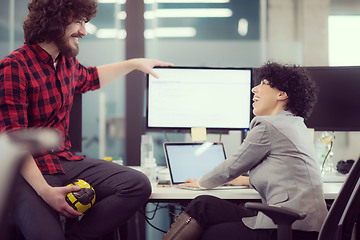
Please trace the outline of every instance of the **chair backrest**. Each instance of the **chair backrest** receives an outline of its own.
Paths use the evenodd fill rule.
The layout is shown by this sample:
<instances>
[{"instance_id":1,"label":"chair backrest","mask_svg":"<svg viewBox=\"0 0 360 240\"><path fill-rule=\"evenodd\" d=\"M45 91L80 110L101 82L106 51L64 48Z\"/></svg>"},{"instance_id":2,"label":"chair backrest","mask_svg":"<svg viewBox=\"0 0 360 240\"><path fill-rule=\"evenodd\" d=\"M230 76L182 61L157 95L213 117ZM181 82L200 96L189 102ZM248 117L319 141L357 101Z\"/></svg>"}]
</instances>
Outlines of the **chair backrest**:
<instances>
[{"instance_id":1,"label":"chair backrest","mask_svg":"<svg viewBox=\"0 0 360 240\"><path fill-rule=\"evenodd\" d=\"M331 207L320 232L318 240L339 240L352 239L351 237L354 232L354 226L359 225L360 221L360 157L354 164L343 186L334 202Z\"/></svg>"}]
</instances>

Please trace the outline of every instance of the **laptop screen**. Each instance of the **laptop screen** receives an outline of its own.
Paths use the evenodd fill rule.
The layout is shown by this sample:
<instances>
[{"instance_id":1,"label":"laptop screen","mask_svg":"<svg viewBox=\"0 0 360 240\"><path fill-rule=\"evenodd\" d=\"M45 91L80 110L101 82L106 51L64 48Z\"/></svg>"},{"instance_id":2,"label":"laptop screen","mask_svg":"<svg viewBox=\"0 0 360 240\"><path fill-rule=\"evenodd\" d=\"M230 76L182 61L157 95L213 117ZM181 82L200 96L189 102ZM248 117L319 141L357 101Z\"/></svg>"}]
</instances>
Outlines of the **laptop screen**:
<instances>
[{"instance_id":1,"label":"laptop screen","mask_svg":"<svg viewBox=\"0 0 360 240\"><path fill-rule=\"evenodd\" d=\"M204 143L164 143L165 155L171 178L172 184L177 184L185 182L186 179L191 178L199 178L211 170L216 166L224 161L226 158L224 147L222 143L214 143L206 142Z\"/></svg>"}]
</instances>

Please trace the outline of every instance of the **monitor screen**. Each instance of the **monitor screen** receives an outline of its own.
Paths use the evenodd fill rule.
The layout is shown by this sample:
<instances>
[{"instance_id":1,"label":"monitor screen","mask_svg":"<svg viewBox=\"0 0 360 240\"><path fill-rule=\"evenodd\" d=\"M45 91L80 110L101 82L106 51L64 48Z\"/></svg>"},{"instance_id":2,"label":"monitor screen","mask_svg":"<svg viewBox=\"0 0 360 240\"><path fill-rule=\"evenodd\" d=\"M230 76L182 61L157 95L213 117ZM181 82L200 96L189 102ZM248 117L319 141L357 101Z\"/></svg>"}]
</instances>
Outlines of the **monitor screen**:
<instances>
[{"instance_id":1,"label":"monitor screen","mask_svg":"<svg viewBox=\"0 0 360 240\"><path fill-rule=\"evenodd\" d=\"M153 69L161 78L157 79L150 75L147 75L147 109L146 113L147 129L185 130L194 127L204 127L208 129L227 130L237 130L248 129L251 116L251 90L252 70L249 68L217 68L195 67L166 67Z\"/></svg>"},{"instance_id":2,"label":"monitor screen","mask_svg":"<svg viewBox=\"0 0 360 240\"><path fill-rule=\"evenodd\" d=\"M308 127L320 131L360 131L360 102L358 98L360 91L360 67L306 67L309 74L318 84L319 90L318 102L315 106L312 114L305 122Z\"/></svg>"}]
</instances>

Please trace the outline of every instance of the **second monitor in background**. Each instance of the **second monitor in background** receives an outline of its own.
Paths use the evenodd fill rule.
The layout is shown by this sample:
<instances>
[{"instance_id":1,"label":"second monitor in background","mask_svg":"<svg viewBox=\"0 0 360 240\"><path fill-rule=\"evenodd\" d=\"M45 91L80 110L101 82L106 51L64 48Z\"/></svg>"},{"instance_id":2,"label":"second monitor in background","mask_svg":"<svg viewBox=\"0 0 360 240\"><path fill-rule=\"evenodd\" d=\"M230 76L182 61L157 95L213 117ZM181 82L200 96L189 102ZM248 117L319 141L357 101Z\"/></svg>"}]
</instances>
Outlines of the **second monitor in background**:
<instances>
[{"instance_id":1,"label":"second monitor in background","mask_svg":"<svg viewBox=\"0 0 360 240\"><path fill-rule=\"evenodd\" d=\"M357 66L349 67L305 67L309 74L317 84L319 88L318 102L315 106L312 114L305 122L309 128L313 128L317 131L360 131L360 102L358 98L360 90L360 67Z\"/></svg>"}]
</instances>

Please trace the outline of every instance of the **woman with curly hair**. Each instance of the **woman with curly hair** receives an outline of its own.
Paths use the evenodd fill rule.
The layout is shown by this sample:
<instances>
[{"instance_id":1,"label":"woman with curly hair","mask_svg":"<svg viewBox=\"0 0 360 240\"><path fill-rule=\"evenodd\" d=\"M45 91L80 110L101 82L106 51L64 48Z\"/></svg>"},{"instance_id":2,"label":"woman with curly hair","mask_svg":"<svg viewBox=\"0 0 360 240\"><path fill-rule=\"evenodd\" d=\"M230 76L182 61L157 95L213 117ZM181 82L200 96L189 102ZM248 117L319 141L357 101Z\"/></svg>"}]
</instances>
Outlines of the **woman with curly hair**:
<instances>
[{"instance_id":1,"label":"woman with curly hair","mask_svg":"<svg viewBox=\"0 0 360 240\"><path fill-rule=\"evenodd\" d=\"M263 203L291 208L308 214L305 219L297 221L293 224L293 239L317 239L318 233L327 213L319 167L315 159L315 151L311 137L303 119L308 117L316 101L317 89L315 84L309 77L303 68L269 62L260 68L260 83L252 89L253 95L253 112L256 117L251 121L249 130L246 138L235 154L199 179L189 179L182 185L191 187L209 189L227 183L235 185L251 185L259 194ZM190 240L197 239L208 240L213 239L244 240L276 239L276 226L272 220L262 213L254 213L230 202L212 196L202 195L191 201L164 236L163 240L174 239L185 239ZM240 175L249 172L249 178Z\"/></svg>"},{"instance_id":2,"label":"woman with curly hair","mask_svg":"<svg viewBox=\"0 0 360 240\"><path fill-rule=\"evenodd\" d=\"M87 35L85 23L95 16L97 9L96 0L32 0L28 5L29 12L24 22L25 44L0 61L0 133L6 133L14 130L30 128L54 128L61 134L62 140L59 148L34 154L29 154L22 167L13 198L14 209L13 214L15 222L25 239L46 240L65 239L95 239L111 233L114 229L123 224L147 201L151 193L151 185L146 175L130 168L99 159L91 159L81 155L76 155L70 151L71 145L69 138L69 117L75 93L82 93L102 87L113 82L134 70L139 70L157 77L153 70L153 66L168 66L172 64L152 59L133 59L96 67L85 67L76 58L79 51L79 39ZM77 186L63 187L76 179L83 179L95 189L97 202L84 214L76 211L64 200L67 193L80 190ZM71 218L83 217L64 233L59 215Z\"/></svg>"}]
</instances>

